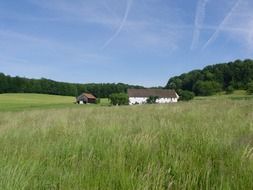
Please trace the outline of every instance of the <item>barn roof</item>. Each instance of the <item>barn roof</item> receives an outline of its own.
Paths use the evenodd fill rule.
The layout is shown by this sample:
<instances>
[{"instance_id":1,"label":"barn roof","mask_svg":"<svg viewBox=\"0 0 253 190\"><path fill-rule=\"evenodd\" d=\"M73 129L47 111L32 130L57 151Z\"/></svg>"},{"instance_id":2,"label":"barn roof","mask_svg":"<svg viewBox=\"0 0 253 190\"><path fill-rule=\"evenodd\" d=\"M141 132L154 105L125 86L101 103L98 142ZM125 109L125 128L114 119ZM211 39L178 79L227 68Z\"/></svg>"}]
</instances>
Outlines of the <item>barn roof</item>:
<instances>
[{"instance_id":1,"label":"barn roof","mask_svg":"<svg viewBox=\"0 0 253 190\"><path fill-rule=\"evenodd\" d=\"M97 98L93 95L89 93L82 93L81 95L77 97L77 100L82 99L84 98L82 97L85 97L89 99L95 99Z\"/></svg>"},{"instance_id":2,"label":"barn roof","mask_svg":"<svg viewBox=\"0 0 253 190\"><path fill-rule=\"evenodd\" d=\"M161 89L128 89L128 96L131 97L144 97L157 96L161 98L178 98L178 96L175 90Z\"/></svg>"},{"instance_id":3,"label":"barn roof","mask_svg":"<svg viewBox=\"0 0 253 190\"><path fill-rule=\"evenodd\" d=\"M95 99L97 98L93 95L89 93L84 93L81 95L83 95L90 99Z\"/></svg>"}]
</instances>

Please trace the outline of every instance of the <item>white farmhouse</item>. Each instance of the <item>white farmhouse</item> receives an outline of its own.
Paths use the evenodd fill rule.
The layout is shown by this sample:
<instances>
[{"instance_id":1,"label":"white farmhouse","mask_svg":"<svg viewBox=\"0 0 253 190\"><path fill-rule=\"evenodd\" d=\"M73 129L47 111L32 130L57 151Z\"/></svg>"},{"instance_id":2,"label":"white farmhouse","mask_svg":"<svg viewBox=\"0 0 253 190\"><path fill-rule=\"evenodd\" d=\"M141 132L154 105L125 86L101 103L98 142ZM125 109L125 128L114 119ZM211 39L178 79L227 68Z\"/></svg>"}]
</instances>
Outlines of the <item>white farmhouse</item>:
<instances>
[{"instance_id":1,"label":"white farmhouse","mask_svg":"<svg viewBox=\"0 0 253 190\"><path fill-rule=\"evenodd\" d=\"M150 96L158 97L158 99L156 101L156 103L173 103L178 102L179 97L175 90L159 89L128 89L129 103L130 105L139 104L145 104Z\"/></svg>"}]
</instances>

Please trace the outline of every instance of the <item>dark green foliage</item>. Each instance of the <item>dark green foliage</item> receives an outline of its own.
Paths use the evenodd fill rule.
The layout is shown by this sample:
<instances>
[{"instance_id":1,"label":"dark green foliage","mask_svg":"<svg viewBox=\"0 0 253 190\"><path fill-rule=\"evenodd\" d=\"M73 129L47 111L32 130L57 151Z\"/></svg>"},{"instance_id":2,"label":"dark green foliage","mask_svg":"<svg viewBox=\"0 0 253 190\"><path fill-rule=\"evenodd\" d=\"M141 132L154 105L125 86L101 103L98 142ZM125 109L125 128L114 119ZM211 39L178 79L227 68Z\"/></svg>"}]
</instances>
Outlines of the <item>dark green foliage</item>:
<instances>
[{"instance_id":1,"label":"dark green foliage","mask_svg":"<svg viewBox=\"0 0 253 190\"><path fill-rule=\"evenodd\" d=\"M8 91L8 83L7 79L4 74L0 73L0 92L3 92L1 93L6 92Z\"/></svg>"},{"instance_id":2,"label":"dark green foliage","mask_svg":"<svg viewBox=\"0 0 253 190\"><path fill-rule=\"evenodd\" d=\"M234 91L234 89L232 85L228 86L225 90L227 95L228 94L232 94Z\"/></svg>"},{"instance_id":3,"label":"dark green foliage","mask_svg":"<svg viewBox=\"0 0 253 190\"><path fill-rule=\"evenodd\" d=\"M109 97L110 101L112 105L128 105L129 103L129 98L127 94L123 93L113 93L115 94L111 94Z\"/></svg>"},{"instance_id":4,"label":"dark green foliage","mask_svg":"<svg viewBox=\"0 0 253 190\"><path fill-rule=\"evenodd\" d=\"M253 94L253 82L250 82L247 86L247 93L249 94Z\"/></svg>"},{"instance_id":5,"label":"dark green foliage","mask_svg":"<svg viewBox=\"0 0 253 190\"><path fill-rule=\"evenodd\" d=\"M100 104L101 100L100 98L97 98L95 104Z\"/></svg>"},{"instance_id":6,"label":"dark green foliage","mask_svg":"<svg viewBox=\"0 0 253 190\"><path fill-rule=\"evenodd\" d=\"M60 95L73 96L77 96L84 92L92 93L99 98L108 98L110 94L115 93L126 93L128 88L142 88L144 87L124 84L123 83L113 84L115 83L109 84L111 83L101 84L77 84L61 82L58 82L44 78L40 79L30 79L18 77L13 77L5 75L0 72L0 93L36 93L47 94Z\"/></svg>"},{"instance_id":7,"label":"dark green foliage","mask_svg":"<svg viewBox=\"0 0 253 190\"><path fill-rule=\"evenodd\" d=\"M203 70L195 70L169 79L169 80L165 88L179 90L187 90L193 92L197 95L209 95L221 90L223 90L231 92L232 89L237 90L242 89L246 89L249 82L253 80L253 60L248 59L243 61L239 60L232 62L222 64L218 64L205 67Z\"/></svg>"},{"instance_id":8,"label":"dark green foliage","mask_svg":"<svg viewBox=\"0 0 253 190\"><path fill-rule=\"evenodd\" d=\"M147 99L147 103L150 104L155 104L157 99L159 99L159 97L157 96L151 96Z\"/></svg>"},{"instance_id":9,"label":"dark green foliage","mask_svg":"<svg viewBox=\"0 0 253 190\"><path fill-rule=\"evenodd\" d=\"M195 95L193 92L185 90L180 90L179 92L178 90L179 98L180 96L179 100L182 101L188 101L193 99Z\"/></svg>"},{"instance_id":10,"label":"dark green foliage","mask_svg":"<svg viewBox=\"0 0 253 190\"><path fill-rule=\"evenodd\" d=\"M218 82L212 81L200 81L200 80L196 82L193 88L194 91L197 95L202 96L207 96L212 95L216 93L221 91L222 90L221 86Z\"/></svg>"}]
</instances>

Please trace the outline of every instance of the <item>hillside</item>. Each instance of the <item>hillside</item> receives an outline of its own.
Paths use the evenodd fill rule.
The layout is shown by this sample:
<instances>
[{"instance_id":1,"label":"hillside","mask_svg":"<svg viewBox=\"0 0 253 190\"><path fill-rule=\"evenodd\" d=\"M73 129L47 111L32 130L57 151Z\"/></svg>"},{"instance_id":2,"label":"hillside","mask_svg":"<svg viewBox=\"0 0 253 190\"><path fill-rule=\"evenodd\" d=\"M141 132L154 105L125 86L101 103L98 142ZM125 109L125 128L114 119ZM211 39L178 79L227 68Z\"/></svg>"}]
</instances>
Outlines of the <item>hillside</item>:
<instances>
[{"instance_id":1,"label":"hillside","mask_svg":"<svg viewBox=\"0 0 253 190\"><path fill-rule=\"evenodd\" d=\"M0 94L0 111L8 111L21 110L35 108L53 108L70 107L74 105L75 98L74 97L66 96L48 95L38 94L20 93L16 93L12 94L13 93L9 93L5 94Z\"/></svg>"},{"instance_id":2,"label":"hillside","mask_svg":"<svg viewBox=\"0 0 253 190\"><path fill-rule=\"evenodd\" d=\"M201 70L194 70L188 73L185 73L181 75L170 78L165 88L177 89L177 91L184 90L191 91L198 95L211 95L221 91L225 91L240 90L246 89L248 84L253 80L253 60L246 60L242 61L238 60L237 61L221 64L212 65L208 66Z\"/></svg>"}]
</instances>

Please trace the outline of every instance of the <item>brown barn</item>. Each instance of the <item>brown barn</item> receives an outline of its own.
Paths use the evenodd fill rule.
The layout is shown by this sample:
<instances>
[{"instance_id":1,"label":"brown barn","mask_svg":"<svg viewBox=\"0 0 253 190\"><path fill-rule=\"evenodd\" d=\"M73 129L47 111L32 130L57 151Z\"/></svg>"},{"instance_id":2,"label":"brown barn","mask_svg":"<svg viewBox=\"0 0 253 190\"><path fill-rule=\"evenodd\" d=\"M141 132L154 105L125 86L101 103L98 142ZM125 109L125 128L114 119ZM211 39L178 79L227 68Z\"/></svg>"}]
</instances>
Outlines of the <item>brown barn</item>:
<instances>
[{"instance_id":1,"label":"brown barn","mask_svg":"<svg viewBox=\"0 0 253 190\"><path fill-rule=\"evenodd\" d=\"M79 104L96 103L96 97L93 95L89 93L82 93L81 95L76 98L76 102Z\"/></svg>"}]
</instances>

